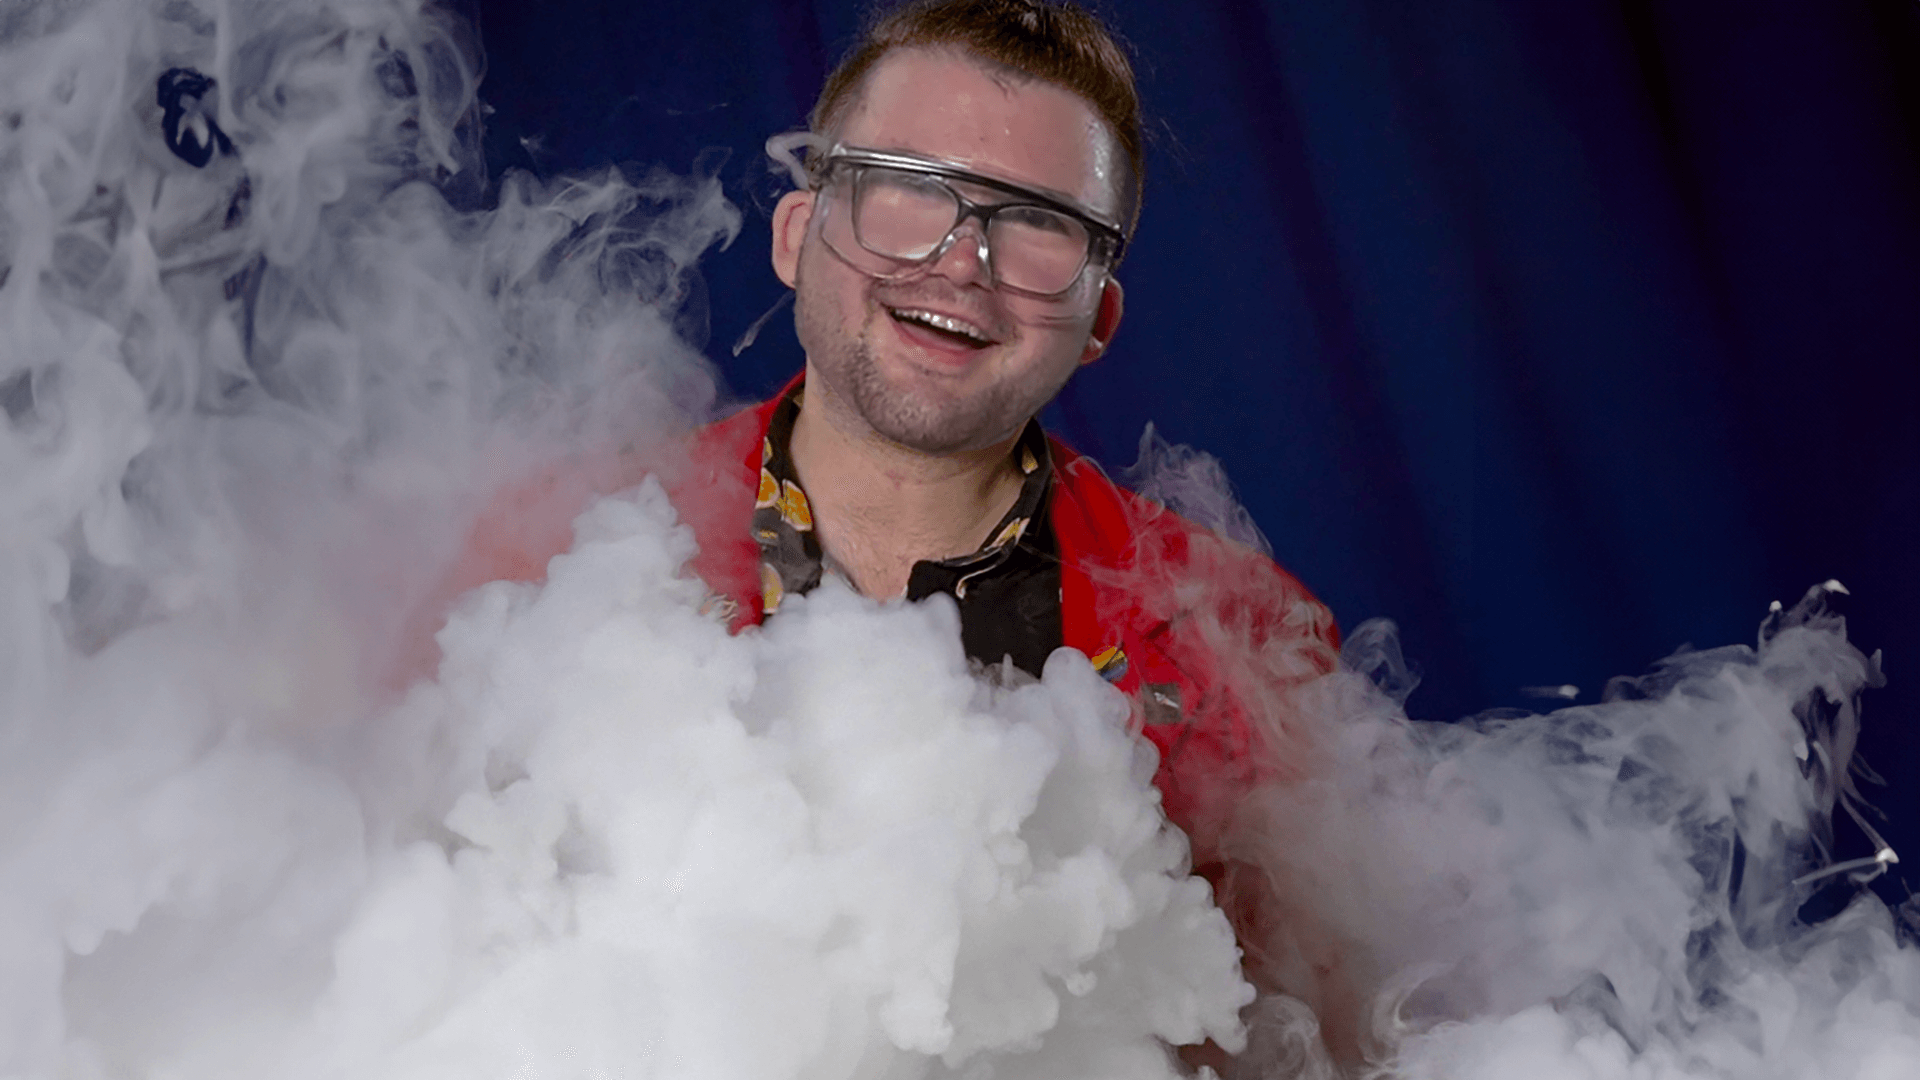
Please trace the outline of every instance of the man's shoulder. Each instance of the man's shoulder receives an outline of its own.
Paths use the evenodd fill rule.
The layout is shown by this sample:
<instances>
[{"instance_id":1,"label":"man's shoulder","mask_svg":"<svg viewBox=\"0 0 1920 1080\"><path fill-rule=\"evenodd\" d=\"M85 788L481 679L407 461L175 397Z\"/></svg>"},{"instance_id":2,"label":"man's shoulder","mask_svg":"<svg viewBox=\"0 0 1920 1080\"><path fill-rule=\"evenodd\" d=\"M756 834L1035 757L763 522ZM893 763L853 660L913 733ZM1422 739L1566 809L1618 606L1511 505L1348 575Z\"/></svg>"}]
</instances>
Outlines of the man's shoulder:
<instances>
[{"instance_id":1,"label":"man's shoulder","mask_svg":"<svg viewBox=\"0 0 1920 1080\"><path fill-rule=\"evenodd\" d=\"M452 575L453 587L459 590L497 579L536 581L544 577L547 561L571 545L573 519L597 497L632 485L652 474L667 488L683 518L701 537L704 547L728 548L721 538L751 504L758 447L771 403L756 403L678 436L634 440L617 450L577 455L502 485L477 516Z\"/></svg>"},{"instance_id":2,"label":"man's shoulder","mask_svg":"<svg viewBox=\"0 0 1920 1080\"><path fill-rule=\"evenodd\" d=\"M1201 608L1218 617L1233 612L1234 621L1268 626L1283 622L1296 633L1337 647L1338 636L1331 613L1294 574L1290 573L1265 552L1230 538L1211 526L1193 521L1115 481L1094 460L1051 438L1057 482L1050 509L1063 561L1084 571L1100 614L1109 619L1117 609L1127 609L1135 619L1180 624Z\"/></svg>"},{"instance_id":3,"label":"man's shoulder","mask_svg":"<svg viewBox=\"0 0 1920 1080\"><path fill-rule=\"evenodd\" d=\"M693 433L690 456L694 461L715 466L729 465L737 461L743 465L754 464L754 455L765 435L771 414L778 401L778 397L759 402L745 404L729 414L702 426Z\"/></svg>"},{"instance_id":4,"label":"man's shoulder","mask_svg":"<svg viewBox=\"0 0 1920 1080\"><path fill-rule=\"evenodd\" d=\"M1098 463L1050 436L1058 484L1053 498L1057 529L1064 525L1070 547L1077 555L1115 566L1146 560L1199 557L1196 545L1206 549L1206 557L1266 568L1298 584L1296 580L1264 552L1226 535L1211 525L1192 521L1154 499L1135 492L1112 479Z\"/></svg>"}]
</instances>

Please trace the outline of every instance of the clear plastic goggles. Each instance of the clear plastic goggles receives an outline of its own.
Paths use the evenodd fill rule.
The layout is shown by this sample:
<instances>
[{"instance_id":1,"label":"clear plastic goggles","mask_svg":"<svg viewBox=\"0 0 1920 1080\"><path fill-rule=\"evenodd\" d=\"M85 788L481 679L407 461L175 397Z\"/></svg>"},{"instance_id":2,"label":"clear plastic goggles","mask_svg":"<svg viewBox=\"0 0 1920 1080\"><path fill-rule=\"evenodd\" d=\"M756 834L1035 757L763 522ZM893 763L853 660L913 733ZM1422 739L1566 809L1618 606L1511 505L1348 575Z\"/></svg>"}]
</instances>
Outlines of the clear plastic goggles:
<instances>
[{"instance_id":1,"label":"clear plastic goggles","mask_svg":"<svg viewBox=\"0 0 1920 1080\"><path fill-rule=\"evenodd\" d=\"M885 281L905 280L923 274L962 238L974 243L995 287L1021 297L1070 305L1118 264L1127 239L1114 222L1059 195L1023 187L946 162L917 155L836 145L809 163L809 184L820 193L814 215L823 240L841 259L867 275Z\"/></svg>"}]
</instances>

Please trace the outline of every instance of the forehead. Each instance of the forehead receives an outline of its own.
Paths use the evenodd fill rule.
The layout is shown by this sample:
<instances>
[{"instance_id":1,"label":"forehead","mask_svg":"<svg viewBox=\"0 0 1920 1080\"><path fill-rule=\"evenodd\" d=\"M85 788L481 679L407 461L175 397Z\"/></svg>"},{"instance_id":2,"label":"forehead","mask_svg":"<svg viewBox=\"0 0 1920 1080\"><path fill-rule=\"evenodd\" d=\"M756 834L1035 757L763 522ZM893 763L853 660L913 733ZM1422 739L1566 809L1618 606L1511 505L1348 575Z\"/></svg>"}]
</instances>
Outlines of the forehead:
<instances>
[{"instance_id":1,"label":"forehead","mask_svg":"<svg viewBox=\"0 0 1920 1080\"><path fill-rule=\"evenodd\" d=\"M852 146L906 151L957 162L984 174L1069 195L1084 205L1118 216L1119 192L1116 143L1090 104L1072 92L1050 83L994 71L978 60L953 50L899 49L884 56L867 75L856 107L841 125L838 140Z\"/></svg>"}]
</instances>

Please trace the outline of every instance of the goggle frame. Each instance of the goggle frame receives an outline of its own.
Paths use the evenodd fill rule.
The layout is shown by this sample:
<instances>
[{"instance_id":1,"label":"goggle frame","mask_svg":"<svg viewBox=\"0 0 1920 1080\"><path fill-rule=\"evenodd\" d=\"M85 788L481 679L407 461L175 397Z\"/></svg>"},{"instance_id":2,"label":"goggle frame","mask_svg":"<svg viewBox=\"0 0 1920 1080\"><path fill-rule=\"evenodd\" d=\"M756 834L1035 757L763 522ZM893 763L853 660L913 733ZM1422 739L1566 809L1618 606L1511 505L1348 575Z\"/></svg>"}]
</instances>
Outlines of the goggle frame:
<instances>
[{"instance_id":1,"label":"goggle frame","mask_svg":"<svg viewBox=\"0 0 1920 1080\"><path fill-rule=\"evenodd\" d=\"M1065 215L1081 223L1088 231L1088 251L1068 286L1047 294L995 281L996 287L1045 301L1063 297L1077 288L1090 266L1099 265L1102 274L1111 274L1123 257L1129 238L1116 222L1062 194L1032 188L978 172L952 162L911 153L834 144L817 162L807 162L812 191L822 192L843 169L882 168L977 186L1015 197L1012 201L980 205L944 184L956 202L958 212L946 235L927 255L913 260L867 248L872 254L916 267L932 264L950 248L959 230L969 220L979 218L983 237L987 234L991 217L1005 208L1037 207ZM851 222L855 239L865 246L855 222Z\"/></svg>"}]
</instances>

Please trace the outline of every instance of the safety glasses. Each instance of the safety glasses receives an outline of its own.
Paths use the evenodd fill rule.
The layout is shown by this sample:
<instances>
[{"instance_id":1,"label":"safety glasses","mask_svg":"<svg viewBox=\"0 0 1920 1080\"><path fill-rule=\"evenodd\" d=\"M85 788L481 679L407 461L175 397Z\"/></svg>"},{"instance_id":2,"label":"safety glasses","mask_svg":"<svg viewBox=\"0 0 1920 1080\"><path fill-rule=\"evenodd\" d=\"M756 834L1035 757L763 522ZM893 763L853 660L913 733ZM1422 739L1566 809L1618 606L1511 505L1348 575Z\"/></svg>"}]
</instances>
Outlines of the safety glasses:
<instances>
[{"instance_id":1,"label":"safety glasses","mask_svg":"<svg viewBox=\"0 0 1920 1080\"><path fill-rule=\"evenodd\" d=\"M811 172L820 201L815 211L823 240L840 258L867 275L887 281L908 279L922 272L964 238L973 243L997 288L1038 301L1070 301L1117 266L1127 242L1118 225L1089 209L1057 195L1024 187L940 160L907 153L835 145Z\"/></svg>"}]
</instances>

